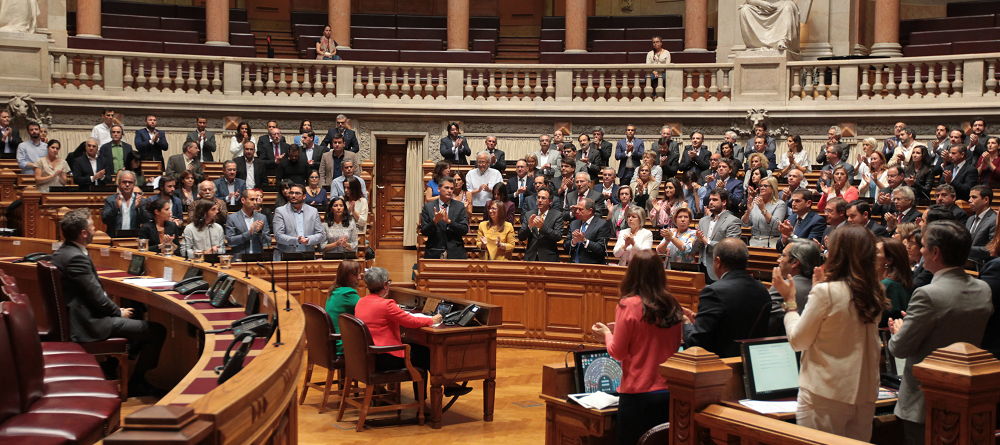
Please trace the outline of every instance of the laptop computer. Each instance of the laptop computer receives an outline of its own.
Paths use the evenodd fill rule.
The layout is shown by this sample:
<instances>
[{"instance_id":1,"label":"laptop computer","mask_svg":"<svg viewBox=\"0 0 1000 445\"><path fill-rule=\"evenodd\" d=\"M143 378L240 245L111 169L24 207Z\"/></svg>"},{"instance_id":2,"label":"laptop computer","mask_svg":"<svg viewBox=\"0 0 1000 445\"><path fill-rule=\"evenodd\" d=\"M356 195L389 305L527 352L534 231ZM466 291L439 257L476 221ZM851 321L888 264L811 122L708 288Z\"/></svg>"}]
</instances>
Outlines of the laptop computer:
<instances>
[{"instance_id":1,"label":"laptop computer","mask_svg":"<svg viewBox=\"0 0 1000 445\"><path fill-rule=\"evenodd\" d=\"M800 355L793 351L786 337L775 337L771 338L744 341L740 343L741 354L744 370L744 382L747 398L754 400L771 400L797 396L799 385Z\"/></svg>"}]
</instances>

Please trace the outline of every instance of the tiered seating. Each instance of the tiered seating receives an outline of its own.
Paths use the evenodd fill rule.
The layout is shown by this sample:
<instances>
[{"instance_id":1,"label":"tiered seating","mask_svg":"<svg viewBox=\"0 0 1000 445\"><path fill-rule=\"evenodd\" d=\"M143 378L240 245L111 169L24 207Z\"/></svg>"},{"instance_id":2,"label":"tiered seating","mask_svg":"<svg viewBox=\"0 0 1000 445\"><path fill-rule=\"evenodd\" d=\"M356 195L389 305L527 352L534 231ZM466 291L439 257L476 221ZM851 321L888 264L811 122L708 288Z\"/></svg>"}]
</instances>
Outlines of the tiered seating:
<instances>
[{"instance_id":1,"label":"tiered seating","mask_svg":"<svg viewBox=\"0 0 1000 445\"><path fill-rule=\"evenodd\" d=\"M256 57L255 38L251 32L245 9L230 9L230 46L217 46L205 45L205 9L201 7L109 1L102 1L102 39L95 39L75 36L75 12L68 13L67 22L71 34L68 44L70 48L139 52L243 57Z\"/></svg>"},{"instance_id":2,"label":"tiered seating","mask_svg":"<svg viewBox=\"0 0 1000 445\"><path fill-rule=\"evenodd\" d=\"M658 36L663 40L664 48L671 52L671 58L673 63L715 63L715 55L713 51L693 53L684 53L684 30L681 16L675 15L626 17L610 16L588 16L587 42L589 53L564 54L565 45L565 17L543 17L539 50L541 63L550 64L609 64L644 63L648 52L652 49L650 41L654 36ZM709 27L708 34L711 40L713 29ZM714 42L710 42L710 47L714 46Z\"/></svg>"},{"instance_id":3,"label":"tiered seating","mask_svg":"<svg viewBox=\"0 0 1000 445\"><path fill-rule=\"evenodd\" d=\"M338 50L338 55L348 60L407 62L464 63L491 63L495 54L499 33L499 17L470 17L470 51L466 52L459 58L447 51L447 17L440 16L351 14L351 49ZM315 45L327 23L327 16L321 13L305 12L292 12L292 31L301 59L315 59Z\"/></svg>"},{"instance_id":4,"label":"tiered seating","mask_svg":"<svg viewBox=\"0 0 1000 445\"><path fill-rule=\"evenodd\" d=\"M947 17L926 19L904 20L900 22L900 41L905 56L911 57L959 54L986 53L1000 51L1000 1L996 0L954 3L947 4Z\"/></svg>"}]
</instances>

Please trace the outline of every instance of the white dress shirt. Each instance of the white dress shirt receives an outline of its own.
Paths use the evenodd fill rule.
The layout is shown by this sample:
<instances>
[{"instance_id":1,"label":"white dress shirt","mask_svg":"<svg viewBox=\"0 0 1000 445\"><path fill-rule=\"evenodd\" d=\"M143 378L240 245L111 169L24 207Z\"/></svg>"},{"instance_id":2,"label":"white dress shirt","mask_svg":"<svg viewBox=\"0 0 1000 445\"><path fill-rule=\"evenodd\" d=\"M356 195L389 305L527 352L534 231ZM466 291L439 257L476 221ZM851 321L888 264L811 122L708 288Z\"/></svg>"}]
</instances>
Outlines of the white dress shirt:
<instances>
[{"instance_id":1,"label":"white dress shirt","mask_svg":"<svg viewBox=\"0 0 1000 445\"><path fill-rule=\"evenodd\" d=\"M245 181L247 185L248 190L254 189L256 185L254 181L255 173L254 166L252 161L246 161L246 177Z\"/></svg>"},{"instance_id":2,"label":"white dress shirt","mask_svg":"<svg viewBox=\"0 0 1000 445\"><path fill-rule=\"evenodd\" d=\"M102 146L107 143L109 143L113 140L110 134L110 127L102 122L94 127L90 136L98 139L98 147Z\"/></svg>"},{"instance_id":3,"label":"white dress shirt","mask_svg":"<svg viewBox=\"0 0 1000 445\"><path fill-rule=\"evenodd\" d=\"M473 206L483 206L493 198L492 189L495 184L503 182L503 178L499 171L487 167L484 173L477 168L467 172L466 179L467 188L470 192L478 189L481 185L485 184L488 186L486 190L474 193L473 196Z\"/></svg>"}]
</instances>

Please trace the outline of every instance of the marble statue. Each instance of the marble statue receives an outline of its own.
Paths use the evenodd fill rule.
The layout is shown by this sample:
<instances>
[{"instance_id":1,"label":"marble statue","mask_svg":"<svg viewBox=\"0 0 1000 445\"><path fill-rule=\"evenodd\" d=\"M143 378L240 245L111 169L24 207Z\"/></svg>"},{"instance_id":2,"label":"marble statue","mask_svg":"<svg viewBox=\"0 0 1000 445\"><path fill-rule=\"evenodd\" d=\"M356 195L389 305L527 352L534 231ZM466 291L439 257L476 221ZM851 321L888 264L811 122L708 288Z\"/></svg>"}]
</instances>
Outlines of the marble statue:
<instances>
[{"instance_id":1,"label":"marble statue","mask_svg":"<svg viewBox=\"0 0 1000 445\"><path fill-rule=\"evenodd\" d=\"M0 2L0 32L21 33L34 33L36 28L37 20L40 13L38 0L4 0Z\"/></svg>"},{"instance_id":2,"label":"marble statue","mask_svg":"<svg viewBox=\"0 0 1000 445\"><path fill-rule=\"evenodd\" d=\"M799 5L794 0L748 0L739 7L740 24L743 40L748 49L760 49L789 50L797 53L799 49L799 24L806 21L809 5L803 4L804 15L800 13Z\"/></svg>"}]
</instances>

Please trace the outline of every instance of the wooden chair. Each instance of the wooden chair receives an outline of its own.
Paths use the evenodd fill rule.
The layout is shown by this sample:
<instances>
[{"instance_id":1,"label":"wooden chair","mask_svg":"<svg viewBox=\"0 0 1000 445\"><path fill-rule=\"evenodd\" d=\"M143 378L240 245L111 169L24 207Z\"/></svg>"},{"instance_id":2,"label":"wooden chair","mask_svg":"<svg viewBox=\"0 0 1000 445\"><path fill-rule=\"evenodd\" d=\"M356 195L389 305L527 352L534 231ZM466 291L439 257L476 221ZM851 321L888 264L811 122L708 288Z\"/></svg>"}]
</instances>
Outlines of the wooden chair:
<instances>
[{"instance_id":1,"label":"wooden chair","mask_svg":"<svg viewBox=\"0 0 1000 445\"><path fill-rule=\"evenodd\" d=\"M71 342L66 302L63 291L60 271L48 261L38 261L37 266L38 281L44 304L49 330L49 337L44 341ZM127 400L129 375L128 338L110 338L104 341L79 343L87 353L97 356L101 355L113 357L118 360L119 388L121 400Z\"/></svg>"},{"instance_id":2,"label":"wooden chair","mask_svg":"<svg viewBox=\"0 0 1000 445\"><path fill-rule=\"evenodd\" d=\"M422 375L410 363L410 345L375 346L369 330L361 320L351 314L342 314L338 317L345 359L345 377L346 383L336 421L341 421L348 404L361 410L356 429L357 433L362 431L367 414L375 412L396 411L412 408L417 409L418 425L424 425L424 396L425 392ZM403 351L406 369L381 371L375 370L375 354L393 351ZM400 382L413 381L416 388L416 400L409 404L400 404ZM388 385L392 391L374 397L379 401L391 404L372 407L373 396L377 385ZM365 383L364 395L360 396L361 390L360 383ZM351 397L356 393L360 397Z\"/></svg>"},{"instance_id":3,"label":"wooden chair","mask_svg":"<svg viewBox=\"0 0 1000 445\"><path fill-rule=\"evenodd\" d=\"M319 413L325 413L328 397L330 393L335 371L339 370L341 376L338 380L338 389L344 389L344 357L336 353L336 342L341 339L341 335L336 333L331 319L325 309L312 303L304 303L302 307L305 316L308 353L308 361L302 393L300 399L300 405L304 403L309 388L315 388L323 391L323 397L319 409ZM315 364L328 370L325 385L310 382Z\"/></svg>"}]
</instances>

